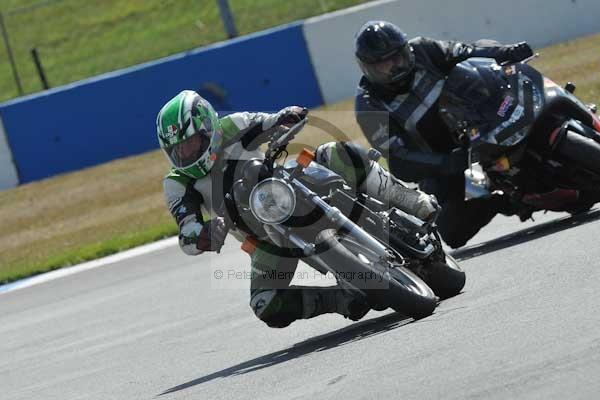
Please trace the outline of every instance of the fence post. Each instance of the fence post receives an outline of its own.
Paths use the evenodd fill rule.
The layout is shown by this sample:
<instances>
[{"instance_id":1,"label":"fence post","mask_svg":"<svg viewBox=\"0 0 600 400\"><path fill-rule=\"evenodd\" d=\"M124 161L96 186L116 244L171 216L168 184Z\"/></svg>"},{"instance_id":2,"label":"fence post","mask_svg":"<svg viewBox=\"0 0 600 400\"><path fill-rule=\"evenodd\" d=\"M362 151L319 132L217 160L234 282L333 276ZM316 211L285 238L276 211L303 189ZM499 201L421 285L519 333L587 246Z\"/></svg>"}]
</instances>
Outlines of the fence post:
<instances>
[{"instance_id":1,"label":"fence post","mask_svg":"<svg viewBox=\"0 0 600 400\"><path fill-rule=\"evenodd\" d=\"M14 59L7 32L4 20L4 16L2 12L0 12L0 28L3 38L4 43L6 48L9 61L10 62L14 78L19 94L19 95L23 95L23 90Z\"/></svg>"},{"instance_id":2,"label":"fence post","mask_svg":"<svg viewBox=\"0 0 600 400\"><path fill-rule=\"evenodd\" d=\"M221 17L227 35L230 39L238 36L238 32L235 23L229 4L229 0L217 0L218 5Z\"/></svg>"},{"instance_id":3,"label":"fence post","mask_svg":"<svg viewBox=\"0 0 600 400\"><path fill-rule=\"evenodd\" d=\"M37 48L33 47L30 51L32 57L38 73L40 79L43 87L45 90L49 89L49 85L43 68L41 62Z\"/></svg>"}]
</instances>

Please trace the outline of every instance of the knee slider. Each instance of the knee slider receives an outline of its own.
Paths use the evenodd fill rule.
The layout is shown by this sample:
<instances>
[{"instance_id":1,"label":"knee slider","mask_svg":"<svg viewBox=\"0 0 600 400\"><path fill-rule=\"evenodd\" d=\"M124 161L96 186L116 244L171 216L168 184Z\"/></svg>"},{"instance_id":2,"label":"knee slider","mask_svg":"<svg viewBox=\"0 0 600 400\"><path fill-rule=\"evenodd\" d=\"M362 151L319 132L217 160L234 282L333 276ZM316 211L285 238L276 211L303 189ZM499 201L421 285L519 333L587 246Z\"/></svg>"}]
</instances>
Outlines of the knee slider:
<instances>
[{"instance_id":1,"label":"knee slider","mask_svg":"<svg viewBox=\"0 0 600 400\"><path fill-rule=\"evenodd\" d=\"M361 146L355 143L351 142L340 142L341 146L343 150L340 153L340 157L345 164L352 167L357 168L366 168L370 164L370 160L368 154L368 150Z\"/></svg>"},{"instance_id":2,"label":"knee slider","mask_svg":"<svg viewBox=\"0 0 600 400\"><path fill-rule=\"evenodd\" d=\"M337 159L341 161L345 166L357 168L369 165L370 161L368 151L358 144L351 142L328 142L318 146L315 151L315 160L320 164L330 167L332 162Z\"/></svg>"},{"instance_id":3,"label":"knee slider","mask_svg":"<svg viewBox=\"0 0 600 400\"><path fill-rule=\"evenodd\" d=\"M331 162L331 157L332 153L335 149L337 142L327 142L329 143L324 143L318 146L315 150L315 161L320 164L324 166L329 167Z\"/></svg>"},{"instance_id":4,"label":"knee slider","mask_svg":"<svg viewBox=\"0 0 600 400\"><path fill-rule=\"evenodd\" d=\"M271 289L258 292L251 296L250 305L256 316L270 327L277 328L282 328L287 326L297 319L301 317L302 306L300 292L296 290L276 289Z\"/></svg>"}]
</instances>

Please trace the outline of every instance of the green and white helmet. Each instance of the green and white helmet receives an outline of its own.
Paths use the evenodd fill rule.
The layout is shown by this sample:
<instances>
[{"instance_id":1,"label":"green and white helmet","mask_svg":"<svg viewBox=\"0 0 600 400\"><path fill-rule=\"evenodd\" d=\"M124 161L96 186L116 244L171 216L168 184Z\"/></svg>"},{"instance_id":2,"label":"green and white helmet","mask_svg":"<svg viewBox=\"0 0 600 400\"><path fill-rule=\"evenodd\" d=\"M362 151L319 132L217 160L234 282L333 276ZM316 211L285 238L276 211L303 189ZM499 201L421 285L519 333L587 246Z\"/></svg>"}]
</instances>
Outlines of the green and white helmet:
<instances>
[{"instance_id":1,"label":"green and white helmet","mask_svg":"<svg viewBox=\"0 0 600 400\"><path fill-rule=\"evenodd\" d=\"M161 147L174 168L185 175L198 179L207 175L215 162L222 140L222 131L218 116L211 104L194 91L184 90L164 105L158 114L156 122L158 139Z\"/></svg>"}]
</instances>

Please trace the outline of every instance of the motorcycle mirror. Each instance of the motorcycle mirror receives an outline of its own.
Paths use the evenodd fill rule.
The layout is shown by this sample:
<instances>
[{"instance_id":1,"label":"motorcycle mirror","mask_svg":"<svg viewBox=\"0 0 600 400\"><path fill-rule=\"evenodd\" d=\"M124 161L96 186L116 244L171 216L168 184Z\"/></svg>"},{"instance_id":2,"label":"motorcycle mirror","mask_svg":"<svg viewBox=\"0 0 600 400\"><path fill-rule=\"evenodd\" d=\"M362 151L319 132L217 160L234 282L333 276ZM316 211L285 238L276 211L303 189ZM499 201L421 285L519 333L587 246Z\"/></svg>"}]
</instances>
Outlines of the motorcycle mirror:
<instances>
[{"instance_id":1,"label":"motorcycle mirror","mask_svg":"<svg viewBox=\"0 0 600 400\"><path fill-rule=\"evenodd\" d=\"M526 64L535 59L536 58L537 58L541 55L538 53L536 53L531 56L521 61L522 64Z\"/></svg>"},{"instance_id":2,"label":"motorcycle mirror","mask_svg":"<svg viewBox=\"0 0 600 400\"><path fill-rule=\"evenodd\" d=\"M519 63L523 64L527 64L528 63L534 59L539 57L541 55L538 53L536 53L531 56L519 62ZM509 61L505 61L499 64L500 66L504 66L516 63Z\"/></svg>"}]
</instances>

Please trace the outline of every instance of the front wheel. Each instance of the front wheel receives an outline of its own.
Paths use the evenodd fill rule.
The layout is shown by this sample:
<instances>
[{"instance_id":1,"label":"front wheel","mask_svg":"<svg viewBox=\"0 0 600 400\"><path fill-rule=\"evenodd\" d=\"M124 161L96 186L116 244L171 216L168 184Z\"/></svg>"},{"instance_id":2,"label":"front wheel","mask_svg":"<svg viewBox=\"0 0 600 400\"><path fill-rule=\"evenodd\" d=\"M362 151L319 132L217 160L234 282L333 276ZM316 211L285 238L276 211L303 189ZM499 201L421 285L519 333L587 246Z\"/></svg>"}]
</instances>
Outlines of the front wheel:
<instances>
[{"instance_id":1,"label":"front wheel","mask_svg":"<svg viewBox=\"0 0 600 400\"><path fill-rule=\"evenodd\" d=\"M466 275L465 273L453 257L446 255L445 258L445 262L439 261L432 262L425 267L425 274L424 281L433 289L434 293L442 299L446 299L458 295L464 287L466 280Z\"/></svg>"},{"instance_id":2,"label":"front wheel","mask_svg":"<svg viewBox=\"0 0 600 400\"><path fill-rule=\"evenodd\" d=\"M409 269L400 266L390 267L383 267L378 261L378 256L362 245L354 241L351 237L338 235L334 229L321 231L317 237L317 242L326 245L327 250L319 254L320 258L342 276L348 283L364 292L370 305L386 305L400 313L417 319L425 317L433 313L437 304L437 297L428 285ZM375 277L368 282L364 277Z\"/></svg>"}]
</instances>

